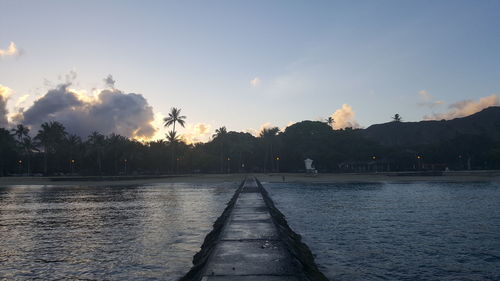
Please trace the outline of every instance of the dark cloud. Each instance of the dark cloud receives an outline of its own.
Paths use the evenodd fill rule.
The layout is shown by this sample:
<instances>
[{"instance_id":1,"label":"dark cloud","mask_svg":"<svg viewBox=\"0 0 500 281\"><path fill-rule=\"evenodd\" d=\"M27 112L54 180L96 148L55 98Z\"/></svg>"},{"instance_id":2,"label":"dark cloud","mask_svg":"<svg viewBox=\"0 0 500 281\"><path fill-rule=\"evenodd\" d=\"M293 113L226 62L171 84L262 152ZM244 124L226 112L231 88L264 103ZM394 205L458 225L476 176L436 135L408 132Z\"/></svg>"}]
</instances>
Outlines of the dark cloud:
<instances>
[{"instance_id":1,"label":"dark cloud","mask_svg":"<svg viewBox=\"0 0 500 281\"><path fill-rule=\"evenodd\" d=\"M154 118L153 109L142 95L131 93L125 93L116 89L102 90L96 98L83 98L76 93L69 90L67 83L49 91L22 114L24 124L37 128L43 122L54 120L63 123L69 132L85 137L89 135L92 131L96 131L106 134L115 133L129 137L143 137L147 138L153 136L155 129L151 124Z\"/></svg>"},{"instance_id":2,"label":"dark cloud","mask_svg":"<svg viewBox=\"0 0 500 281\"><path fill-rule=\"evenodd\" d=\"M116 82L113 78L111 74L109 75L104 79L103 79L105 83L106 86L110 88L114 88L115 86L115 82Z\"/></svg>"}]
</instances>

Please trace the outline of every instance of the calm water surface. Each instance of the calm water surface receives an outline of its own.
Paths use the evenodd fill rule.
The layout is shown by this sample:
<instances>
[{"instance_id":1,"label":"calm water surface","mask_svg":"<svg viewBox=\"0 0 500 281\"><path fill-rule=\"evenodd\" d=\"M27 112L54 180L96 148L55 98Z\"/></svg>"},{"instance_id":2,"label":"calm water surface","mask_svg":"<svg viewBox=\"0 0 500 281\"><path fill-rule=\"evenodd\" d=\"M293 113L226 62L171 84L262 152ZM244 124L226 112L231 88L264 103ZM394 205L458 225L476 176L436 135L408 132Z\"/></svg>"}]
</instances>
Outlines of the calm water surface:
<instances>
[{"instance_id":1,"label":"calm water surface","mask_svg":"<svg viewBox=\"0 0 500 281\"><path fill-rule=\"evenodd\" d=\"M25 280L29 279L66 280L175 280L190 269L193 255L199 250L205 236L212 228L213 223L223 210L235 190L237 183L226 183L209 185L191 184L168 184L144 186L110 187L52 187L26 186L0 187L0 280Z\"/></svg>"},{"instance_id":2,"label":"calm water surface","mask_svg":"<svg viewBox=\"0 0 500 281\"><path fill-rule=\"evenodd\" d=\"M278 207L286 216L291 227L300 234L316 256L316 260L323 272L332 280L500 280L500 187L498 183L472 183L462 184L440 183L396 184L337 184L315 185L291 184L270 184L264 184Z\"/></svg>"}]
</instances>

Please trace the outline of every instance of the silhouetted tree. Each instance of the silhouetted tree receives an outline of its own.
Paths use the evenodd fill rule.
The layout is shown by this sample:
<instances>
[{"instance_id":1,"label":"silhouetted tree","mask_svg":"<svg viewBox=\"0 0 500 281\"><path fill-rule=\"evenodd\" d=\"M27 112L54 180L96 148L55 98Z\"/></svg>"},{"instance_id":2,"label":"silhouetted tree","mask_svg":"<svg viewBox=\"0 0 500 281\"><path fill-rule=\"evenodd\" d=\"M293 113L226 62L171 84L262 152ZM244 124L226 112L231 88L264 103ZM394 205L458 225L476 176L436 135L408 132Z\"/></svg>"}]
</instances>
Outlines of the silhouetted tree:
<instances>
[{"instance_id":1,"label":"silhouetted tree","mask_svg":"<svg viewBox=\"0 0 500 281\"><path fill-rule=\"evenodd\" d=\"M224 148L226 140L227 134L227 130L225 126L224 126L217 129L216 130L214 135L213 133L213 141L218 142L219 142L220 150L220 172L222 173L224 170L224 158L225 160L224 153Z\"/></svg>"},{"instance_id":2,"label":"silhouetted tree","mask_svg":"<svg viewBox=\"0 0 500 281\"><path fill-rule=\"evenodd\" d=\"M402 120L401 116L400 115L396 113L392 118L392 121L395 122L401 122Z\"/></svg>"},{"instance_id":3,"label":"silhouetted tree","mask_svg":"<svg viewBox=\"0 0 500 281\"><path fill-rule=\"evenodd\" d=\"M16 163L16 143L14 138L9 132L9 131L3 128L0 128L0 176L5 176L8 172L12 172L13 163Z\"/></svg>"},{"instance_id":4,"label":"silhouetted tree","mask_svg":"<svg viewBox=\"0 0 500 281\"><path fill-rule=\"evenodd\" d=\"M186 116L179 115L181 114L181 109L176 108L172 107L169 113L169 116L164 118L164 126L167 127L173 125L173 129L171 132L174 134L171 136L175 136L176 131L175 129L176 123L180 123L178 124L183 127L185 126L185 122ZM173 141L169 141L171 145L172 151L172 167L176 167L176 159L175 150L176 142L174 137Z\"/></svg>"},{"instance_id":5,"label":"silhouetted tree","mask_svg":"<svg viewBox=\"0 0 500 281\"><path fill-rule=\"evenodd\" d=\"M261 131L259 136L262 141L263 142L265 147L264 164L263 166L264 172L267 171L267 164L270 159L271 165L272 167L273 165L274 160L273 162L274 157L273 150L273 145L275 141L275 138L279 131L279 127L274 127L270 128L265 128Z\"/></svg>"},{"instance_id":6,"label":"silhouetted tree","mask_svg":"<svg viewBox=\"0 0 500 281\"><path fill-rule=\"evenodd\" d=\"M50 122L46 122L41 125L41 128L35 138L41 144L43 148L44 158L44 174L47 175L48 173L48 165L49 155L56 153L60 144L63 143L64 139L67 134L64 125L56 121L52 121Z\"/></svg>"},{"instance_id":7,"label":"silhouetted tree","mask_svg":"<svg viewBox=\"0 0 500 281\"><path fill-rule=\"evenodd\" d=\"M173 132L176 132L175 126L176 128L176 123L180 123L178 124L183 127L185 126L185 122L186 116L179 115L181 114L181 109L180 109L173 107L172 107L169 113L169 116L164 118L164 126L167 127L173 125Z\"/></svg>"},{"instance_id":8,"label":"silhouetted tree","mask_svg":"<svg viewBox=\"0 0 500 281\"><path fill-rule=\"evenodd\" d=\"M96 131L95 131L90 134L86 142L87 152L86 150L87 154L91 159L95 159L97 165L97 169L100 176L102 173L102 160L104 152L105 140L105 136L101 134Z\"/></svg>"},{"instance_id":9,"label":"silhouetted tree","mask_svg":"<svg viewBox=\"0 0 500 281\"><path fill-rule=\"evenodd\" d=\"M325 121L329 126L333 128L333 125L335 122L333 118L334 117L329 116L331 117L326 118Z\"/></svg>"}]
</instances>

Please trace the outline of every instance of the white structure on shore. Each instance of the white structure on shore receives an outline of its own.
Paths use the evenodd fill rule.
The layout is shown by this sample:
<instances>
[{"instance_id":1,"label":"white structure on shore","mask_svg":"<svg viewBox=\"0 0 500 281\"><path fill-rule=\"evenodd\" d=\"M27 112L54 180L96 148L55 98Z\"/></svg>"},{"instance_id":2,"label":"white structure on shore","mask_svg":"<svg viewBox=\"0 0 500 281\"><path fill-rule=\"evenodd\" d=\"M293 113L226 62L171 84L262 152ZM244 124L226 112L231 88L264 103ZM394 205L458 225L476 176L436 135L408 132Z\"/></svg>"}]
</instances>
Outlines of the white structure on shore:
<instances>
[{"instance_id":1,"label":"white structure on shore","mask_svg":"<svg viewBox=\"0 0 500 281\"><path fill-rule=\"evenodd\" d=\"M311 173L316 174L317 172L317 171L314 166L313 164L313 160L309 158L308 158L304 160L306 171L306 173Z\"/></svg>"}]
</instances>

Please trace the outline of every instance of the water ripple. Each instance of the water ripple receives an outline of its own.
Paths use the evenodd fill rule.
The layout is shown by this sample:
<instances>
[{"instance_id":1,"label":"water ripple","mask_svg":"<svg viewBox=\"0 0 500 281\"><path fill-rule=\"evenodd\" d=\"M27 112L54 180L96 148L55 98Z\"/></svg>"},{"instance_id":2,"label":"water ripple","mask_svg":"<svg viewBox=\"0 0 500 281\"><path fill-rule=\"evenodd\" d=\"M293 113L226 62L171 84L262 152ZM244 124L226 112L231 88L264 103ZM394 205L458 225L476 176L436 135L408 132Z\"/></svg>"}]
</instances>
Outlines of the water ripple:
<instances>
[{"instance_id":1,"label":"water ripple","mask_svg":"<svg viewBox=\"0 0 500 281\"><path fill-rule=\"evenodd\" d=\"M292 184L265 184L279 208L286 216L293 229L301 234L316 256L319 266L331 280L500 280L500 187L492 183L453 184L449 183L420 183L418 184L320 184L314 185Z\"/></svg>"},{"instance_id":2,"label":"water ripple","mask_svg":"<svg viewBox=\"0 0 500 281\"><path fill-rule=\"evenodd\" d=\"M33 279L60 280L175 280L189 270L193 256L199 249L204 238L232 195L237 184L231 183L214 185L190 184L177 184L142 186L108 187L43 187L39 186L13 187L0 187L0 280L29 280Z\"/></svg>"}]
</instances>

